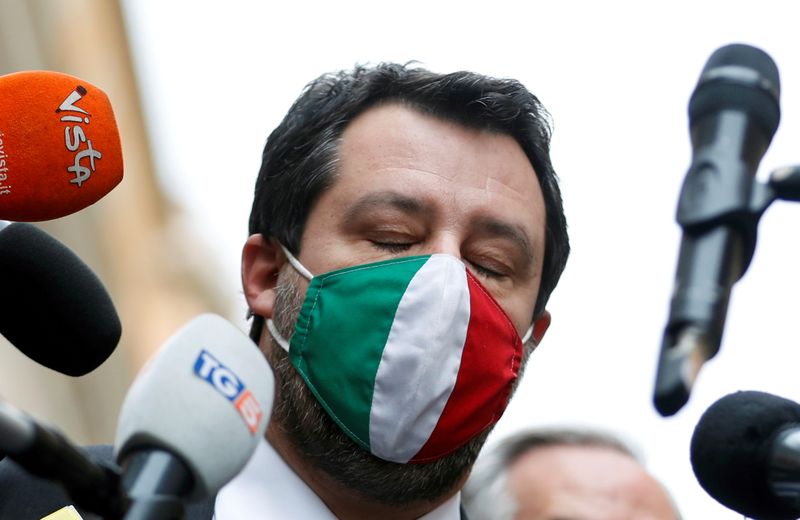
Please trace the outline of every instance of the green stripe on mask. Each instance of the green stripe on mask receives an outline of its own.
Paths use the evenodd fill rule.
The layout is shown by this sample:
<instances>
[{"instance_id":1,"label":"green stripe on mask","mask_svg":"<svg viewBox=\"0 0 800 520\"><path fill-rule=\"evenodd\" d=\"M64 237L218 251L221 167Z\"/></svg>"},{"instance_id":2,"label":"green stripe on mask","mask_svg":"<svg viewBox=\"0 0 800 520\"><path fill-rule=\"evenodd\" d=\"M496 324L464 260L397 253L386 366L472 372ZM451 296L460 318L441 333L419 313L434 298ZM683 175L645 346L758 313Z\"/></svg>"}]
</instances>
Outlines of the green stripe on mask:
<instances>
[{"instance_id":1,"label":"green stripe on mask","mask_svg":"<svg viewBox=\"0 0 800 520\"><path fill-rule=\"evenodd\" d=\"M414 275L431 256L426 255L391 260L342 269L314 277L310 283L291 341L290 359L320 403L339 425L365 449L369 449L369 420L376 372L400 301ZM337 294L347 294L347 305ZM338 348L347 343L357 343L350 348ZM349 416L340 417L335 414L345 410ZM387 269L396 269L392 276L387 276ZM353 374L357 374L357 381L353 381Z\"/></svg>"}]
</instances>

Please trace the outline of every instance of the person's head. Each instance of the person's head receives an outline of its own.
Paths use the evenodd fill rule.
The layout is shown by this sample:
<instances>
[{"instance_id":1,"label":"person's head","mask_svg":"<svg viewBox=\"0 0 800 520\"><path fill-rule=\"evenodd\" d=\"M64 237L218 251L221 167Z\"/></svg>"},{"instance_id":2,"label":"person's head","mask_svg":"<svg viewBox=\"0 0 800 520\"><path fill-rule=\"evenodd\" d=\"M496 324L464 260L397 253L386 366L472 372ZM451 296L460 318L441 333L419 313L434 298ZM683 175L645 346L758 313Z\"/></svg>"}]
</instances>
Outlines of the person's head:
<instances>
[{"instance_id":1,"label":"person's head","mask_svg":"<svg viewBox=\"0 0 800 520\"><path fill-rule=\"evenodd\" d=\"M517 81L495 79L468 72L440 75L419 68L390 64L325 75L310 83L266 142L250 219L250 237L243 253L243 287L254 320L250 335L260 344L275 370L278 388L273 420L304 457L345 485L379 501L400 503L421 499L433 500L463 481L490 428L445 457L425 464L398 464L378 459L351 442L319 405L284 353L264 330L265 319L272 319L283 338L291 337L308 285L288 263L283 245L314 275L395 258L443 253L462 261L503 311L509 325L521 338L530 327L533 332L526 354L539 342L550 321L545 305L564 268L569 248L559 188L549 156L550 129L547 115L537 99Z\"/></svg>"},{"instance_id":2,"label":"person's head","mask_svg":"<svg viewBox=\"0 0 800 520\"><path fill-rule=\"evenodd\" d=\"M527 157L539 181L546 219L541 281L535 303L534 318L544 314L546 304L562 273L569 253L569 244L560 191L549 154L551 130L549 116L536 97L515 80L491 78L470 72L458 72L441 75L423 69L395 64L381 64L375 67L358 67L353 70L324 75L310 83L269 138L264 149L249 222L249 233L276 239L295 254L299 253L307 219L314 204L321 194L335 183L341 158L341 138L345 130L357 116L378 105L397 103L420 113L472 129L483 130L512 137ZM254 315L253 334L259 337L264 321L262 316Z\"/></svg>"},{"instance_id":3,"label":"person's head","mask_svg":"<svg viewBox=\"0 0 800 520\"><path fill-rule=\"evenodd\" d=\"M502 441L481 453L463 490L464 505L470 520L627 520L677 520L681 517L666 490L646 470L635 454L620 439L608 434L589 430L545 429L521 432Z\"/></svg>"}]
</instances>

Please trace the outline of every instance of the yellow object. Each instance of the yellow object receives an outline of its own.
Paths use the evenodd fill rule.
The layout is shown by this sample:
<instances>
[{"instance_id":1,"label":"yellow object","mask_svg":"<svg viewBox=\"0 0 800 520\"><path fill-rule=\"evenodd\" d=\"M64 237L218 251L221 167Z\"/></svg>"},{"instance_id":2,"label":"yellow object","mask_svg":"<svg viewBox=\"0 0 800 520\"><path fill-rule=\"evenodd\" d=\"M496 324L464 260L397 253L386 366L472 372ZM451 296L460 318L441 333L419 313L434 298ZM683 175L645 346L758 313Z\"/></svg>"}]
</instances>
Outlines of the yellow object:
<instances>
[{"instance_id":1,"label":"yellow object","mask_svg":"<svg viewBox=\"0 0 800 520\"><path fill-rule=\"evenodd\" d=\"M42 520L83 520L79 513L77 511L74 506L70 505L63 508L52 513L41 519Z\"/></svg>"}]
</instances>

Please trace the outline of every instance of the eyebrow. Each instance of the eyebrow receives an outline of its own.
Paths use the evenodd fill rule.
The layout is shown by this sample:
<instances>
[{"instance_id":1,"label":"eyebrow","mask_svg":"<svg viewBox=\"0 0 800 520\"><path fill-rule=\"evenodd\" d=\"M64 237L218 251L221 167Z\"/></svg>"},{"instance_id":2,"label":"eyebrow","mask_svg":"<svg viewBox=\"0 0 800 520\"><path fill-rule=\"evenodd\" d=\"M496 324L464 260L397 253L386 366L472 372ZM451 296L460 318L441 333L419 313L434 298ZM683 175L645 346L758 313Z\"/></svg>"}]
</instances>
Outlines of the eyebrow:
<instances>
[{"instance_id":1,"label":"eyebrow","mask_svg":"<svg viewBox=\"0 0 800 520\"><path fill-rule=\"evenodd\" d=\"M391 191L381 191L368 194L358 199L347 210L344 215L344 220L347 224L358 218L363 212L374 209L388 207L394 208L404 213L412 215L417 215L425 217L432 216L433 210L429 205L422 202L415 198L407 196Z\"/></svg>"},{"instance_id":2,"label":"eyebrow","mask_svg":"<svg viewBox=\"0 0 800 520\"><path fill-rule=\"evenodd\" d=\"M527 257L533 258L534 254L533 247L527 235L521 226L516 225L489 217L479 218L476 223L477 227L485 234L494 237L507 239L515 243Z\"/></svg>"}]
</instances>

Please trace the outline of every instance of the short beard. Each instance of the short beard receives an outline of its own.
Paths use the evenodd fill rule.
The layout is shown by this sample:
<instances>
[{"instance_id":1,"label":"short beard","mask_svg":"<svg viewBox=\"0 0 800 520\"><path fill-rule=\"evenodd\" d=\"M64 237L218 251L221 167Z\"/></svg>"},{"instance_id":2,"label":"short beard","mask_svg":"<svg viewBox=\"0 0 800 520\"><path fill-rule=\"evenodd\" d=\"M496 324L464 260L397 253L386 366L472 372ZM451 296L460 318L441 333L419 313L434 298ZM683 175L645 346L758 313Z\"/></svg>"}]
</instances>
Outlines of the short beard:
<instances>
[{"instance_id":1,"label":"short beard","mask_svg":"<svg viewBox=\"0 0 800 520\"><path fill-rule=\"evenodd\" d=\"M464 480L492 428L486 429L454 452L432 462L403 464L386 461L376 457L353 442L329 416L317 401L291 363L287 353L270 338L271 346L265 346L266 355L274 371L278 387L271 420L286 435L297 454L347 488L376 503L397 506L406 506L421 502L434 502L452 493ZM291 277L297 279L297 275L284 271L279 278L276 289L274 320L277 329L285 339L290 337L304 299Z\"/></svg>"}]
</instances>

